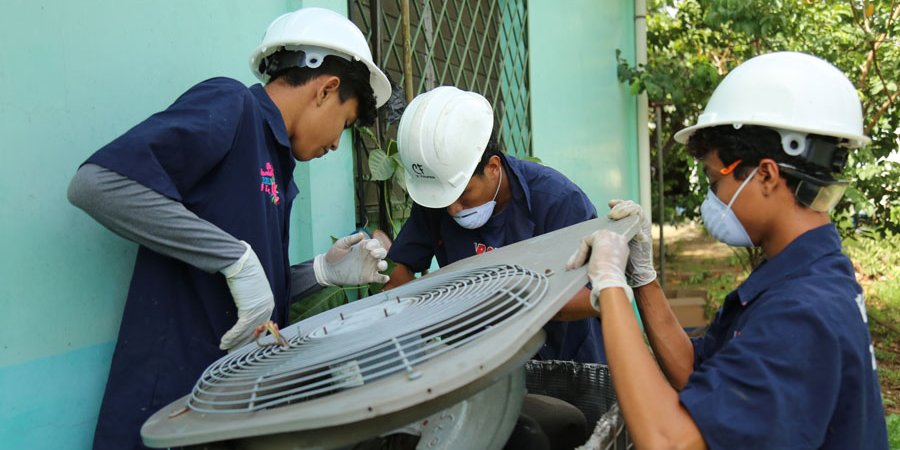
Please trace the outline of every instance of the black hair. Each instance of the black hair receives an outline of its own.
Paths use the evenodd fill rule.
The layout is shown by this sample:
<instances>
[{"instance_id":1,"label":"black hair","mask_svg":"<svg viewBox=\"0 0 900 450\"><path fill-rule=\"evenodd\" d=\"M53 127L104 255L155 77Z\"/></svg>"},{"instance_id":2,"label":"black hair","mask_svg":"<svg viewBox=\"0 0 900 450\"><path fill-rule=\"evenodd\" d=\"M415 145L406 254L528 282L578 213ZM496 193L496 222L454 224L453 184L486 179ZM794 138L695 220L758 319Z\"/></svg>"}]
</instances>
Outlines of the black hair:
<instances>
[{"instance_id":1,"label":"black hair","mask_svg":"<svg viewBox=\"0 0 900 450\"><path fill-rule=\"evenodd\" d=\"M357 119L355 124L361 126L371 126L376 120L376 104L373 90L370 83L370 73L368 68L362 61L352 61L336 56L329 55L324 57L320 66L316 68L302 67L295 66L276 69L270 73L269 84L280 78L291 86L300 86L320 76L331 75L338 77L341 81L338 91L338 96L342 103L353 97L358 101ZM282 50L266 58L266 62L270 68L279 66L278 59L295 59L298 52Z\"/></svg>"},{"instance_id":2,"label":"black hair","mask_svg":"<svg viewBox=\"0 0 900 450\"><path fill-rule=\"evenodd\" d=\"M495 133L492 133L480 160L473 173L475 175L484 175L484 170L491 157L502 155L502 151Z\"/></svg>"},{"instance_id":3,"label":"black hair","mask_svg":"<svg viewBox=\"0 0 900 450\"><path fill-rule=\"evenodd\" d=\"M687 150L694 158L701 159L713 151L717 151L719 158L726 167L738 160L742 160L733 172L738 180L744 180L762 159L771 159L780 164L787 164L794 167L800 172L823 178L831 178L830 171L822 166L810 162L800 157L788 155L783 149L780 133L771 128L761 126L745 125L737 129L732 124L698 129L690 138L687 144ZM809 135L814 141L837 145L838 138L816 135ZM783 177L791 189L796 189L799 180L782 172Z\"/></svg>"}]
</instances>

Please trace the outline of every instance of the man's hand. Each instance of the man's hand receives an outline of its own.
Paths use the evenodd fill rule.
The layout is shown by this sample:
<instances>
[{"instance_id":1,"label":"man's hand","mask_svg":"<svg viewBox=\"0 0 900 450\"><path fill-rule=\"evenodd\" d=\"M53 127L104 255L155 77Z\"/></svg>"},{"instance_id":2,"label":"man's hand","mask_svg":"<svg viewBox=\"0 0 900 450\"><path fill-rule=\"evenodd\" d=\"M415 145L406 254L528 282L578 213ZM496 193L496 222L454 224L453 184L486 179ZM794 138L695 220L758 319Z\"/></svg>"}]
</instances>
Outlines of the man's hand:
<instances>
[{"instance_id":1,"label":"man's hand","mask_svg":"<svg viewBox=\"0 0 900 450\"><path fill-rule=\"evenodd\" d=\"M269 282L257 256L248 243L241 241L246 247L246 251L240 259L231 265L221 270L226 279L230 291L237 307L238 319L234 326L223 335L220 342L220 350L234 350L253 340L256 328L269 320L274 309L274 297Z\"/></svg>"},{"instance_id":2,"label":"man's hand","mask_svg":"<svg viewBox=\"0 0 900 450\"><path fill-rule=\"evenodd\" d=\"M610 211L607 217L612 220L619 220L631 216L640 216L640 229L629 243L630 254L626 268L626 273L629 286L633 288L641 287L655 280L657 276L653 266L653 255L650 219L642 209L640 205L632 201L613 200L609 202Z\"/></svg>"},{"instance_id":3,"label":"man's hand","mask_svg":"<svg viewBox=\"0 0 900 450\"><path fill-rule=\"evenodd\" d=\"M316 256L314 263L314 270L318 283L324 286L341 285L356 286L371 283L385 283L389 281L390 277L379 272L387 269L387 263L384 259L388 253L377 239L366 239L362 232L337 240L327 253Z\"/></svg>"},{"instance_id":4,"label":"man's hand","mask_svg":"<svg viewBox=\"0 0 900 450\"><path fill-rule=\"evenodd\" d=\"M614 287L621 287L626 291L626 295L631 299L630 288L625 278L625 270L629 256L629 246L624 236L608 230L599 230L583 238L578 249L569 259L567 263L567 269L573 269L584 265L590 255L588 274L592 283L591 302L593 308L600 312L598 301L600 292L605 288Z\"/></svg>"}]
</instances>

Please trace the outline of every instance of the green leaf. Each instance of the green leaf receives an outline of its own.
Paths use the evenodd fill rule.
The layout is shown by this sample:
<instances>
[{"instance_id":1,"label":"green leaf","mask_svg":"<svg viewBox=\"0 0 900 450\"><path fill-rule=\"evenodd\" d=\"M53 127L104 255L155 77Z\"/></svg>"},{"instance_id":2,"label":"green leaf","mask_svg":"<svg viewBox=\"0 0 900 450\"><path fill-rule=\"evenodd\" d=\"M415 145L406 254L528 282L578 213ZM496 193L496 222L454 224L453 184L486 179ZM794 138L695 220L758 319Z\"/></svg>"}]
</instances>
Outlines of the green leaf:
<instances>
[{"instance_id":1,"label":"green leaf","mask_svg":"<svg viewBox=\"0 0 900 450\"><path fill-rule=\"evenodd\" d=\"M640 94L641 90L641 88L640 83L636 82L632 82L634 83L631 83L629 91L630 91L630 94L635 96Z\"/></svg>"},{"instance_id":2,"label":"green leaf","mask_svg":"<svg viewBox=\"0 0 900 450\"><path fill-rule=\"evenodd\" d=\"M382 181L390 179L394 172L394 165L392 161L384 151L380 149L376 149L370 152L368 162L372 181Z\"/></svg>"},{"instance_id":3,"label":"green leaf","mask_svg":"<svg viewBox=\"0 0 900 450\"><path fill-rule=\"evenodd\" d=\"M387 149L387 155L390 156L397 155L398 153L398 146L396 141L392 139L388 142Z\"/></svg>"},{"instance_id":4,"label":"green leaf","mask_svg":"<svg viewBox=\"0 0 900 450\"><path fill-rule=\"evenodd\" d=\"M305 297L294 298L290 308L289 319L289 323L295 323L318 314L342 305L348 303L348 298L343 289L332 285Z\"/></svg>"},{"instance_id":5,"label":"green leaf","mask_svg":"<svg viewBox=\"0 0 900 450\"><path fill-rule=\"evenodd\" d=\"M395 170L392 177L394 184L402 190L402 191L407 192L406 180L406 176L405 171L401 169L402 170Z\"/></svg>"},{"instance_id":6,"label":"green leaf","mask_svg":"<svg viewBox=\"0 0 900 450\"><path fill-rule=\"evenodd\" d=\"M374 133L370 128L366 127L356 127L356 130L358 130L358 132L374 141L378 141Z\"/></svg>"}]
</instances>

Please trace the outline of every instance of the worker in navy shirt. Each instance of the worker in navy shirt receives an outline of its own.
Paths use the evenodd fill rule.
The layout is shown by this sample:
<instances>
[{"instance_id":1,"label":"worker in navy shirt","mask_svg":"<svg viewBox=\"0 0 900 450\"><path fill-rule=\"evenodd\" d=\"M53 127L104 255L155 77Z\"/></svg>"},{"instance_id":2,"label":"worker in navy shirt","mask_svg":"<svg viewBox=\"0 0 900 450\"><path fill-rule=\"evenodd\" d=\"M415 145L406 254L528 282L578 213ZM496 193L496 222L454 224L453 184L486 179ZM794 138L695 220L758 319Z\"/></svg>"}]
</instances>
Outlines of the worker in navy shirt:
<instances>
[{"instance_id":1,"label":"worker in navy shirt","mask_svg":"<svg viewBox=\"0 0 900 450\"><path fill-rule=\"evenodd\" d=\"M414 274L429 269L433 256L441 266L597 217L595 208L584 193L562 174L548 167L503 155L492 138L493 110L484 96L444 85L416 97L404 112L398 130L398 150L407 173L407 188L414 202L410 215L391 247L388 256L396 265L387 289L413 280ZM556 317L568 321L554 321L546 324L547 341L538 354L538 358L596 362L603 361L602 339L599 322L589 302L590 289L585 288Z\"/></svg>"},{"instance_id":2,"label":"worker in navy shirt","mask_svg":"<svg viewBox=\"0 0 900 450\"><path fill-rule=\"evenodd\" d=\"M290 208L298 191L293 179L295 160L306 161L336 149L343 130L352 124L371 125L377 108L391 95L387 77L374 65L364 36L347 18L326 9L310 8L279 16L270 26L251 62L255 74L266 84L247 87L232 78L213 78L191 88L166 109L148 118L89 157L70 184L69 200L113 231L140 244L94 439L94 449L142 449L139 428L153 412L188 393L207 365L252 340L260 325L270 319L280 326L286 325L290 298L331 284L354 285L387 281L384 247L360 234L338 240L327 253L292 267L287 257Z\"/></svg>"},{"instance_id":3,"label":"worker in navy shirt","mask_svg":"<svg viewBox=\"0 0 900 450\"><path fill-rule=\"evenodd\" d=\"M593 286L592 298L603 319L605 343L617 398L637 448L748 449L888 449L885 419L863 294L828 213L841 197L848 183L838 179L849 150L866 144L859 98L851 82L830 63L803 53L781 52L758 56L733 69L716 89L698 123L675 135L703 165L710 186L700 212L710 235L731 246L761 246L766 258L735 291L729 293L705 335L691 341L677 322L657 281L635 283L632 273L653 270L649 232L642 231L631 241L607 230L588 235L570 261L570 268L583 264L591 250L589 273ZM638 204L616 201L609 215L615 219L637 214L649 230L649 222ZM647 351L643 337L631 316L632 289L656 360Z\"/></svg>"}]
</instances>

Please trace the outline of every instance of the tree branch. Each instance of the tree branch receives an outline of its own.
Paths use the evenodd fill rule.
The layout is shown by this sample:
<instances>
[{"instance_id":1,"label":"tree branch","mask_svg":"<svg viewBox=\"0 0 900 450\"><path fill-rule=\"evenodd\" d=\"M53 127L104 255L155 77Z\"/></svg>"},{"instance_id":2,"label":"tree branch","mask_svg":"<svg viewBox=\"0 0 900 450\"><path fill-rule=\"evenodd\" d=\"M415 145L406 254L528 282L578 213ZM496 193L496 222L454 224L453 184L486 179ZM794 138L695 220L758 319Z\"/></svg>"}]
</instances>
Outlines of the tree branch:
<instances>
[{"instance_id":1,"label":"tree branch","mask_svg":"<svg viewBox=\"0 0 900 450\"><path fill-rule=\"evenodd\" d=\"M885 26L885 31L872 41L871 49L866 53L866 60L860 71L860 75L857 81L857 88L861 90L865 87L873 65L877 65L876 57L878 49L888 40L890 31L894 21L900 18L900 5L896 5L894 0L892 0L890 8L891 12ZM868 24L868 20L865 16L865 10L862 15L866 24L861 24L857 17L856 11L851 0L850 6L854 16L854 21L867 35L871 34L871 30ZM885 82L879 73L882 83ZM875 67L876 71L880 69Z\"/></svg>"},{"instance_id":2,"label":"tree branch","mask_svg":"<svg viewBox=\"0 0 900 450\"><path fill-rule=\"evenodd\" d=\"M874 115L871 116L869 122L865 128L864 133L868 135L872 129L877 123L880 118L887 110L893 103L896 98L900 95L900 90L896 91L890 96L887 99L879 108Z\"/></svg>"},{"instance_id":3,"label":"tree branch","mask_svg":"<svg viewBox=\"0 0 900 450\"><path fill-rule=\"evenodd\" d=\"M675 143L674 136L674 134L671 134L666 140L665 144L663 146L663 154L668 154Z\"/></svg>"},{"instance_id":4,"label":"tree branch","mask_svg":"<svg viewBox=\"0 0 900 450\"><path fill-rule=\"evenodd\" d=\"M885 79L881 71L877 56L877 52L881 45L889 39L888 34L892 28L893 23L900 15L900 5L895 5L893 0L891 5L892 11L888 18L884 32L879 36L877 40L872 42L870 51L867 56L867 66L871 63L871 67L875 69L875 72L884 89L887 89L888 84ZM882 115L894 104L894 100L900 95L900 89L891 94L887 95L886 99L871 117L864 131L868 134L875 126Z\"/></svg>"}]
</instances>

